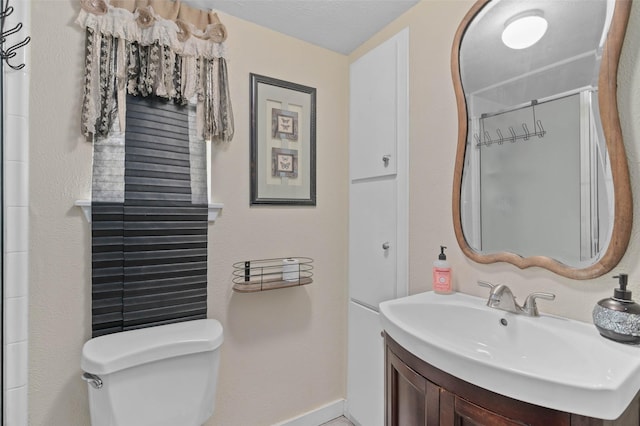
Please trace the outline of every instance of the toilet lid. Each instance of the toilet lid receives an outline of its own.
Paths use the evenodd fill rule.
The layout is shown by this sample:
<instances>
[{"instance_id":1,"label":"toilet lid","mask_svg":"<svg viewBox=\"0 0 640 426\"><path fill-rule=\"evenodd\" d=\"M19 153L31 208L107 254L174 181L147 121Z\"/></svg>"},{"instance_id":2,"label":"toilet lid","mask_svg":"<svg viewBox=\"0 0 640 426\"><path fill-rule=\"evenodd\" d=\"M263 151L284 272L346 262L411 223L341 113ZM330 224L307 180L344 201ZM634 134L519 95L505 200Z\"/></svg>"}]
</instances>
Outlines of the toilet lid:
<instances>
[{"instance_id":1,"label":"toilet lid","mask_svg":"<svg viewBox=\"0 0 640 426\"><path fill-rule=\"evenodd\" d=\"M141 364L183 355L215 350L223 343L223 330L220 322L214 319L202 319L121 332L102 336L91 339L84 344L82 352L81 367L85 372L96 374L108 374Z\"/></svg>"}]
</instances>

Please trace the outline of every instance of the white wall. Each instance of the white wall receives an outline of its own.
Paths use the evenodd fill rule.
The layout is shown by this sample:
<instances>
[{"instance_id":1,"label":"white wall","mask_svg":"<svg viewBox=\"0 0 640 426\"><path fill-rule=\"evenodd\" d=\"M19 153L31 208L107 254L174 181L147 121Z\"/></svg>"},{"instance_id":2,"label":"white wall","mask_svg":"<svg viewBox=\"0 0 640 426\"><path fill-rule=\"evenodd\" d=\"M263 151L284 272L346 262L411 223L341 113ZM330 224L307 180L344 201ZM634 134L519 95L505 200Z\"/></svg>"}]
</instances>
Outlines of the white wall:
<instances>
[{"instance_id":1,"label":"white wall","mask_svg":"<svg viewBox=\"0 0 640 426\"><path fill-rule=\"evenodd\" d=\"M28 238L28 212L29 208L28 189L29 157L28 145L29 137L29 77L30 69L29 46L17 51L18 55L9 61L15 66L25 63L26 67L19 71L13 70L5 64L4 69L5 108L4 113L4 169L3 184L5 208L3 213L4 221L4 250L5 268L3 277L5 310L5 346L6 362L5 374L6 410L4 419L7 425L16 426L27 426L28 388L28 266L29 253ZM26 1L11 2L15 10L5 24L5 29L13 28L20 21L24 25L22 31L8 38L4 48L8 48L23 40L30 33L30 3Z\"/></svg>"},{"instance_id":2,"label":"white wall","mask_svg":"<svg viewBox=\"0 0 640 426\"><path fill-rule=\"evenodd\" d=\"M630 287L636 299L640 300L640 237L637 224L640 219L640 206L638 202L640 188L640 105L637 101L640 97L640 4L634 3L623 49L619 77L618 101L621 112L621 122L630 168L632 189L635 196L634 215L636 221L627 252L617 267L607 275L593 280L573 280L561 277L540 268L521 269L506 263L480 265L466 258L459 248L455 238L451 213L453 172L457 137L457 114L450 67L451 51L455 31L474 1L423 0L417 5L354 52L348 59L352 61L402 28L408 26L411 32L410 63L411 110L410 219L410 292L414 293L430 290L430 265L437 255L439 244L449 246L448 258L453 268L455 286L458 291L485 297L487 290L477 286L477 280L508 284L521 301L531 291L550 291L558 295L554 302L540 301L541 311L589 322L594 304L603 297L610 297L617 282L612 276L622 272L630 274Z\"/></svg>"}]
</instances>

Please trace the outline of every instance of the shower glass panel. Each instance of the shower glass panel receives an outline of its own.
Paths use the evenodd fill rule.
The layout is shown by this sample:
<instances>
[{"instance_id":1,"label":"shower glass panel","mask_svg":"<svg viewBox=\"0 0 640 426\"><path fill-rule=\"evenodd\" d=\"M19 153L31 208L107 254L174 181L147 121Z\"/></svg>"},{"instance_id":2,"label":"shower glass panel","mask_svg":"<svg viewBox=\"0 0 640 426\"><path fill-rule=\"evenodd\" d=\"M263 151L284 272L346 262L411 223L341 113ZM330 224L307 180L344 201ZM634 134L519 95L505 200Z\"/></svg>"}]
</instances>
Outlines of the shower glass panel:
<instances>
[{"instance_id":1,"label":"shower glass panel","mask_svg":"<svg viewBox=\"0 0 640 426\"><path fill-rule=\"evenodd\" d=\"M475 180L483 184L463 190L464 199L479 208L468 210L462 222L474 248L486 253L509 251L526 257L544 254L565 263L575 265L588 261L599 251L600 235L607 236L610 232L608 221L604 220L599 213L607 199L599 196L602 184L610 173L606 156L599 148L602 139L598 128L592 124L593 104L597 105L597 95L590 90L542 102L535 102L513 109L484 115L471 121L470 126L477 136L473 142L474 148L466 160L474 163Z\"/></svg>"},{"instance_id":2,"label":"shower glass panel","mask_svg":"<svg viewBox=\"0 0 640 426\"><path fill-rule=\"evenodd\" d=\"M543 137L531 136L526 140L481 146L481 206L483 251L493 252L506 249L511 252L529 256L542 253L569 264L575 264L579 259L580 229L579 224L580 212L579 187L580 183L579 126L579 101L577 95L552 102L488 117L483 120L484 132L494 135L515 127L519 134L524 134L523 123L531 131L535 128L533 109L535 108L535 118L543 123L547 132ZM564 116L553 112L558 109L565 110Z\"/></svg>"}]
</instances>

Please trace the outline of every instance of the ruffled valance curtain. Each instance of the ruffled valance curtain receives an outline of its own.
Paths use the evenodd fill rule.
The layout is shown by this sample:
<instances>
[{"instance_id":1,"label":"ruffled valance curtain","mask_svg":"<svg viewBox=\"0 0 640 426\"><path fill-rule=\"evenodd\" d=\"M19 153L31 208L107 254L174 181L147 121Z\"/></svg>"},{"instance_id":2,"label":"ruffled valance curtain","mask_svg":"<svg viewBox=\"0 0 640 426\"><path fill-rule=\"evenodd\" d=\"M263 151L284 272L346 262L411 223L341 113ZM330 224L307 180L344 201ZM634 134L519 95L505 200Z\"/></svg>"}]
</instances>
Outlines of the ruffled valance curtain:
<instances>
[{"instance_id":1,"label":"ruffled valance curtain","mask_svg":"<svg viewBox=\"0 0 640 426\"><path fill-rule=\"evenodd\" d=\"M196 107L198 137L208 141L230 141L234 133L233 115L228 85L227 68L223 43L227 36L226 29L215 13L201 11L171 0L112 0L110 5L106 0L81 0L81 10L76 22L86 30L85 75L82 111L82 133L87 136L106 137L112 130L124 132L126 116L126 95L143 96L155 95L181 104L194 103Z\"/></svg>"}]
</instances>

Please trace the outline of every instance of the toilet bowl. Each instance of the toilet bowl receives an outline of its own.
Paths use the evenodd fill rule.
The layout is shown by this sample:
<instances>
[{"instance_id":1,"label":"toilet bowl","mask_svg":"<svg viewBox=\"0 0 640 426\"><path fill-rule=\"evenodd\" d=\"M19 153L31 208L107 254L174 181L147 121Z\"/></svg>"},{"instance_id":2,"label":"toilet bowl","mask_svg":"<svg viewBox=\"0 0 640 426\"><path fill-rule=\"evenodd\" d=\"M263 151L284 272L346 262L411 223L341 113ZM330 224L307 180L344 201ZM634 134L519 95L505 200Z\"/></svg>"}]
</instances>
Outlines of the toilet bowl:
<instances>
[{"instance_id":1,"label":"toilet bowl","mask_svg":"<svg viewBox=\"0 0 640 426\"><path fill-rule=\"evenodd\" d=\"M202 319L116 333L94 338L86 342L82 351L81 367L84 372L83 378L88 384L91 419L91 426L200 426L213 414L219 362L219 350L223 340L223 331L220 323L213 319Z\"/></svg>"}]
</instances>

